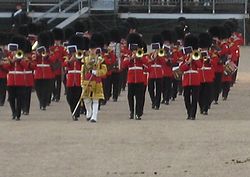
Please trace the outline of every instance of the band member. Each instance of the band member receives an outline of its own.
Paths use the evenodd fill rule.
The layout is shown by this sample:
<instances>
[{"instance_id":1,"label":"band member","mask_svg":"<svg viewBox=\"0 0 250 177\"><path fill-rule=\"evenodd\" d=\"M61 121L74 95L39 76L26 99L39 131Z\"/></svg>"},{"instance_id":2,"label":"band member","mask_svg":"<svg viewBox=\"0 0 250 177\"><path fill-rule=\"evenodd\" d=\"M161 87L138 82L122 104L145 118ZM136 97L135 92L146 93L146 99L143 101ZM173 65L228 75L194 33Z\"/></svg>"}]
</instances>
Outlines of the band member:
<instances>
[{"instance_id":1,"label":"band member","mask_svg":"<svg viewBox=\"0 0 250 177\"><path fill-rule=\"evenodd\" d=\"M175 55L177 54L179 58L177 61L178 65L183 61L183 54L181 53L179 53L183 47L184 43L183 41L186 33L184 29L185 25L183 27L182 21L181 24L175 27L175 31L176 39L175 47L174 51ZM177 96L176 95L178 92L178 95L182 95L183 91L182 82L180 78L176 79L175 77L177 84L177 91L175 90L174 89L173 94L174 92L172 100L174 101Z\"/></svg>"},{"instance_id":2,"label":"band member","mask_svg":"<svg viewBox=\"0 0 250 177\"><path fill-rule=\"evenodd\" d=\"M143 113L143 92L145 87L144 84L143 70L143 66L146 65L148 61L146 57L143 56L143 47L142 40L139 34L135 33L132 33L128 35L127 41L128 47L131 51L129 56L125 58L121 66L125 69L129 68L128 69L128 96L127 96L129 104L130 114L130 119L142 120L141 119L141 117ZM135 98L136 103L134 103L134 96Z\"/></svg>"},{"instance_id":3,"label":"band member","mask_svg":"<svg viewBox=\"0 0 250 177\"><path fill-rule=\"evenodd\" d=\"M5 102L6 98L7 84L7 76L8 70L4 69L3 65L4 65L6 58L8 52L5 47L6 46L8 41L7 38L7 34L2 32L0 32L0 106L3 106Z\"/></svg>"},{"instance_id":4,"label":"band member","mask_svg":"<svg viewBox=\"0 0 250 177\"><path fill-rule=\"evenodd\" d=\"M12 120L17 119L15 120L20 121L22 104L23 104L22 100L24 97L24 93L25 93L24 89L25 85L24 69L26 69L28 64L27 65L26 59L24 56L25 46L26 48L25 42L25 38L21 36L13 36L13 37L10 41L11 45L9 45L10 53L8 57L8 61L6 62L5 63L3 67L8 70L7 80L8 92L8 100L11 108L12 114Z\"/></svg>"},{"instance_id":5,"label":"band member","mask_svg":"<svg viewBox=\"0 0 250 177\"><path fill-rule=\"evenodd\" d=\"M69 46L68 50L69 54L68 59L64 60L63 66L67 68L66 83L67 89L66 97L72 114L75 113L72 116L73 120L76 121L79 119L80 115L80 106L76 106L81 96L82 91L81 84L81 70L84 58L88 49L89 43L89 39L81 36L75 35L70 39L68 44Z\"/></svg>"},{"instance_id":6,"label":"band member","mask_svg":"<svg viewBox=\"0 0 250 177\"><path fill-rule=\"evenodd\" d=\"M226 40L225 45L227 45L228 49L227 55L227 59L224 63L222 79L222 96L223 100L227 100L228 95L233 81L233 72L235 71L230 72L230 73L228 72L226 67L232 62L236 67L236 60L234 64L234 62L232 58L233 55L235 55L234 46L232 42L231 44L230 38L232 34L232 29L225 25L223 27L224 31L223 32L223 39Z\"/></svg>"},{"instance_id":7,"label":"band member","mask_svg":"<svg viewBox=\"0 0 250 177\"><path fill-rule=\"evenodd\" d=\"M211 52L218 56L219 58L217 62L214 66L215 76L214 81L213 96L214 104L218 104L218 101L219 95L221 91L221 83L223 71L223 61L226 56L227 55L224 55L222 56L223 53L227 53L228 50L225 42L223 43L220 41L221 29L219 26L214 26L209 29L209 33L212 37L213 41L211 48ZM223 50L222 48L223 46Z\"/></svg>"},{"instance_id":8,"label":"band member","mask_svg":"<svg viewBox=\"0 0 250 177\"><path fill-rule=\"evenodd\" d=\"M161 35L153 35L152 38L151 43L152 41L151 47L153 51L150 55L149 58L148 68L149 76L148 85L148 89L152 104L152 109L159 110L161 99L162 86L163 76L163 65L164 65L166 60L165 56L160 53L161 47L162 49L163 41ZM156 47L153 46L155 45Z\"/></svg>"},{"instance_id":9,"label":"band member","mask_svg":"<svg viewBox=\"0 0 250 177\"><path fill-rule=\"evenodd\" d=\"M103 32L102 35L104 36L105 40L105 42L103 52L104 58L104 62L107 68L107 72L106 75L102 76L102 80L104 93L104 100L100 100L100 102L99 106L101 105L105 105L110 98L111 96L111 78L113 67L114 62L115 64L116 58L114 52L114 51L109 48L110 38L110 34L107 30L106 32Z\"/></svg>"},{"instance_id":10,"label":"band member","mask_svg":"<svg viewBox=\"0 0 250 177\"><path fill-rule=\"evenodd\" d=\"M121 88L121 49L120 42L121 38L118 29L112 29L110 32L110 36L111 40L108 48L112 51L115 56L115 61L112 65L111 71L110 86L110 95L112 95L112 98L114 102L118 102L117 101Z\"/></svg>"},{"instance_id":11,"label":"band member","mask_svg":"<svg viewBox=\"0 0 250 177\"><path fill-rule=\"evenodd\" d=\"M184 60L180 65L180 70L183 72L182 83L184 90L184 97L185 105L187 112L188 116L187 119L195 120L196 116L197 108L197 104L199 96L199 91L200 81L198 69L202 67L202 64L199 57L198 57L196 53L197 53L198 45L198 38L191 34L187 36L186 36L184 40L184 52L185 56ZM191 49L188 47L192 47L193 51L188 50Z\"/></svg>"},{"instance_id":12,"label":"band member","mask_svg":"<svg viewBox=\"0 0 250 177\"><path fill-rule=\"evenodd\" d=\"M87 112L86 115L87 120L93 123L97 122L98 109L99 105L99 99L104 99L102 81L101 77L107 73L107 68L103 61L105 60L103 57L101 51L104 45L104 39L102 35L98 33L95 33L91 36L89 48L88 55L84 60L85 64L84 66L84 70L82 74L82 85L83 91L82 95Z\"/></svg>"},{"instance_id":13,"label":"band member","mask_svg":"<svg viewBox=\"0 0 250 177\"><path fill-rule=\"evenodd\" d=\"M213 57L212 53L209 52L209 49L212 43L212 39L210 35L207 33L200 33L198 39L199 37L199 50L201 53L201 58L202 66L199 70L200 78L201 83L199 92L199 99L200 113L204 115L208 115L208 112L212 97L212 90L214 77L213 62L215 61Z\"/></svg>"},{"instance_id":14,"label":"band member","mask_svg":"<svg viewBox=\"0 0 250 177\"><path fill-rule=\"evenodd\" d=\"M52 80L54 77L53 70L52 72L51 64L60 56L56 56L59 54L57 53L52 54L54 55L50 55L49 46L50 48L51 42L51 38L48 33L49 32L43 31L45 32L41 32L38 36L38 46L39 46L36 51L36 54L32 56L34 58L32 59L36 61L36 66L34 74L35 83L35 87L41 110L46 110L46 107L49 105L52 91L52 85L51 87Z\"/></svg>"},{"instance_id":15,"label":"band member","mask_svg":"<svg viewBox=\"0 0 250 177\"><path fill-rule=\"evenodd\" d=\"M230 20L227 20L224 25L229 31L230 29L231 35L229 39L229 49L231 57L231 59L236 65L238 68L240 56L240 46L244 44L244 40L242 36L242 34L237 32L238 28L238 24L236 20L234 19ZM237 69L236 72L233 73L231 86L235 83L237 75L237 71L238 71Z\"/></svg>"},{"instance_id":16,"label":"band member","mask_svg":"<svg viewBox=\"0 0 250 177\"><path fill-rule=\"evenodd\" d=\"M31 97L32 89L34 86L34 77L33 72L35 68L36 64L36 61L34 60L32 60L32 46L29 40L24 41L26 42L25 56L27 64L28 64L26 68L24 70L24 78L25 84L24 93L22 109L24 115L29 115L30 109Z\"/></svg>"},{"instance_id":17,"label":"band member","mask_svg":"<svg viewBox=\"0 0 250 177\"><path fill-rule=\"evenodd\" d=\"M163 43L164 47L163 47L166 58L166 60L163 66L163 81L162 92L163 98L161 103L168 105L171 97L172 89L173 78L172 69L172 65L176 64L175 63L175 60L173 54L172 38L172 34L171 31L167 30L165 30L161 32L161 34L163 39Z\"/></svg>"},{"instance_id":18,"label":"band member","mask_svg":"<svg viewBox=\"0 0 250 177\"><path fill-rule=\"evenodd\" d=\"M64 46L63 47L62 43L64 39L64 32L63 30L58 28L54 28L52 31L54 36L55 42L54 46L52 46L50 47L50 51L54 53L57 52L59 57L56 60L51 66L52 66L52 69L55 75L55 78L53 82L53 88L52 97L52 101L58 102L60 99L61 95L61 91L62 73L62 63L64 59L65 56L67 56L67 53Z\"/></svg>"}]
</instances>

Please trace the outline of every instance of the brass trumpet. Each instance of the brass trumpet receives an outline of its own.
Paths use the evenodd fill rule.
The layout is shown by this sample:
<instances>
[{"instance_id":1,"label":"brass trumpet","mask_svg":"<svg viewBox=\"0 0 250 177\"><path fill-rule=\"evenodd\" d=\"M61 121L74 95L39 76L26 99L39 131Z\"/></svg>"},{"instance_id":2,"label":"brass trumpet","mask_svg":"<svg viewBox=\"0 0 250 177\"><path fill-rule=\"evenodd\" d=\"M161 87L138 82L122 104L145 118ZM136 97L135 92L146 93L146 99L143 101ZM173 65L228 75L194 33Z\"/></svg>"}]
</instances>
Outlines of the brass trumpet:
<instances>
[{"instance_id":1,"label":"brass trumpet","mask_svg":"<svg viewBox=\"0 0 250 177\"><path fill-rule=\"evenodd\" d=\"M160 57L164 57L166 54L165 50L162 48L158 50L158 56Z\"/></svg>"},{"instance_id":2,"label":"brass trumpet","mask_svg":"<svg viewBox=\"0 0 250 177\"><path fill-rule=\"evenodd\" d=\"M136 57L138 58L142 58L144 56L144 52L142 48L140 50L139 48L136 52Z\"/></svg>"},{"instance_id":3,"label":"brass trumpet","mask_svg":"<svg viewBox=\"0 0 250 177\"><path fill-rule=\"evenodd\" d=\"M46 57L47 56L47 52L45 51L41 53L42 58L43 57Z\"/></svg>"},{"instance_id":4,"label":"brass trumpet","mask_svg":"<svg viewBox=\"0 0 250 177\"><path fill-rule=\"evenodd\" d=\"M191 53L191 57L193 61L194 60L196 61L200 59L201 59L201 52L197 50L195 50Z\"/></svg>"},{"instance_id":5,"label":"brass trumpet","mask_svg":"<svg viewBox=\"0 0 250 177\"><path fill-rule=\"evenodd\" d=\"M84 52L81 50L77 50L77 52L75 54L76 59L80 60L81 59L84 57Z\"/></svg>"},{"instance_id":6,"label":"brass trumpet","mask_svg":"<svg viewBox=\"0 0 250 177\"><path fill-rule=\"evenodd\" d=\"M15 58L18 59L22 59L24 56L24 52L21 50L17 50L16 55L15 53Z\"/></svg>"}]
</instances>

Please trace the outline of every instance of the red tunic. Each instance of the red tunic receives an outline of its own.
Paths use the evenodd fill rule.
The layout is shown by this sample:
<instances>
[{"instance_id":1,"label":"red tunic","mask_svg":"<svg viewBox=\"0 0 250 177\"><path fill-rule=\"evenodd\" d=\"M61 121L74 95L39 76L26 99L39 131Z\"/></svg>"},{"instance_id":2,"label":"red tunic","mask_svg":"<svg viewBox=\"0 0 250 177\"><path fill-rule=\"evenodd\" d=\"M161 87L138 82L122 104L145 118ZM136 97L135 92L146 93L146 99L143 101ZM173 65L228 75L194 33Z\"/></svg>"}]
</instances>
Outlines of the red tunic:
<instances>
[{"instance_id":1,"label":"red tunic","mask_svg":"<svg viewBox=\"0 0 250 177\"><path fill-rule=\"evenodd\" d=\"M145 79L143 72L143 68L146 64L147 66L148 60L145 56L141 58L129 59L129 57L125 58L123 62L122 63L122 68L126 69L127 67L128 69L128 75L127 82L130 83L143 83L145 82L144 77Z\"/></svg>"},{"instance_id":2,"label":"red tunic","mask_svg":"<svg viewBox=\"0 0 250 177\"><path fill-rule=\"evenodd\" d=\"M202 67L202 62L200 60L194 61L193 61L189 64L186 62L189 58L190 56L188 55L184 61L180 64L180 69L183 73L182 81L182 85L185 87L186 86L199 86L200 84L200 75L198 71L198 69Z\"/></svg>"},{"instance_id":3,"label":"red tunic","mask_svg":"<svg viewBox=\"0 0 250 177\"><path fill-rule=\"evenodd\" d=\"M75 61L64 61L63 66L66 67L68 72L67 71L66 80L66 86L68 87L81 86L81 68L82 64L81 61L77 60L73 60Z\"/></svg>"}]
</instances>

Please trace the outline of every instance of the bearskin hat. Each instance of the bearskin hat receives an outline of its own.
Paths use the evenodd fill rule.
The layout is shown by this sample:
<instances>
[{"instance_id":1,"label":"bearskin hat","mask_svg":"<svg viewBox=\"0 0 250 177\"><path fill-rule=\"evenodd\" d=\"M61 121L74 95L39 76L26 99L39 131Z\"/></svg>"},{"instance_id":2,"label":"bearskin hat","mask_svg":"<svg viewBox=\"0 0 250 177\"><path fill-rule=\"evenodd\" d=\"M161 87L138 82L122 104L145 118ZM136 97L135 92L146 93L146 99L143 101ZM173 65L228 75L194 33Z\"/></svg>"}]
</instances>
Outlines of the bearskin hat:
<instances>
[{"instance_id":1,"label":"bearskin hat","mask_svg":"<svg viewBox=\"0 0 250 177\"><path fill-rule=\"evenodd\" d=\"M30 23L29 22L28 27L29 34L37 35L39 32L38 25L34 23Z\"/></svg>"},{"instance_id":2,"label":"bearskin hat","mask_svg":"<svg viewBox=\"0 0 250 177\"><path fill-rule=\"evenodd\" d=\"M196 35L191 34L187 35L184 39L184 46L186 47L190 46L194 49L198 49L198 37L194 36Z\"/></svg>"},{"instance_id":3,"label":"bearskin hat","mask_svg":"<svg viewBox=\"0 0 250 177\"><path fill-rule=\"evenodd\" d=\"M228 20L224 22L226 23L222 24L229 30L230 30L231 33L235 32L235 28L234 30L235 26L234 23L232 21Z\"/></svg>"},{"instance_id":4,"label":"bearskin hat","mask_svg":"<svg viewBox=\"0 0 250 177\"><path fill-rule=\"evenodd\" d=\"M234 30L232 31L236 32L238 29L238 23L237 19L233 18L232 19L231 17L230 22L231 20L234 25Z\"/></svg>"},{"instance_id":5,"label":"bearskin hat","mask_svg":"<svg viewBox=\"0 0 250 177\"><path fill-rule=\"evenodd\" d=\"M114 28L115 29L111 29L110 32L110 40L114 42L119 43L121 40L121 38L119 30Z\"/></svg>"},{"instance_id":6,"label":"bearskin hat","mask_svg":"<svg viewBox=\"0 0 250 177\"><path fill-rule=\"evenodd\" d=\"M130 33L127 38L127 44L138 44L138 47L142 48L143 46L142 40L141 36L137 33Z\"/></svg>"},{"instance_id":7,"label":"bearskin hat","mask_svg":"<svg viewBox=\"0 0 250 177\"><path fill-rule=\"evenodd\" d=\"M103 48L104 46L104 41L105 43L103 35L100 33L93 33L90 40L90 46L88 47L93 48L99 48L97 47Z\"/></svg>"},{"instance_id":8,"label":"bearskin hat","mask_svg":"<svg viewBox=\"0 0 250 177\"><path fill-rule=\"evenodd\" d=\"M102 35L104 38L104 42L106 45L110 45L109 44L111 40L111 35L109 31L104 31L103 33L102 31Z\"/></svg>"},{"instance_id":9,"label":"bearskin hat","mask_svg":"<svg viewBox=\"0 0 250 177\"><path fill-rule=\"evenodd\" d=\"M74 29L72 28L68 28L64 29L65 40L70 40L71 38L75 33Z\"/></svg>"},{"instance_id":10,"label":"bearskin hat","mask_svg":"<svg viewBox=\"0 0 250 177\"><path fill-rule=\"evenodd\" d=\"M129 31L128 32L128 28L124 25L120 25L118 28L121 38L126 39Z\"/></svg>"},{"instance_id":11,"label":"bearskin hat","mask_svg":"<svg viewBox=\"0 0 250 177\"><path fill-rule=\"evenodd\" d=\"M172 32L169 30L165 30L161 32L161 34L163 41L167 41L172 42Z\"/></svg>"},{"instance_id":12,"label":"bearskin hat","mask_svg":"<svg viewBox=\"0 0 250 177\"><path fill-rule=\"evenodd\" d=\"M209 34L213 37L219 37L220 35L220 27L218 26L213 26L208 29Z\"/></svg>"},{"instance_id":13,"label":"bearskin hat","mask_svg":"<svg viewBox=\"0 0 250 177\"><path fill-rule=\"evenodd\" d=\"M179 17L178 20L179 24L181 22L185 22L186 20L186 18L184 17Z\"/></svg>"},{"instance_id":14,"label":"bearskin hat","mask_svg":"<svg viewBox=\"0 0 250 177\"><path fill-rule=\"evenodd\" d=\"M53 34L52 34L47 31L42 31L44 32L39 33L38 38L38 42L39 46L46 46L44 47L48 48L50 47L52 42Z\"/></svg>"},{"instance_id":15,"label":"bearskin hat","mask_svg":"<svg viewBox=\"0 0 250 177\"><path fill-rule=\"evenodd\" d=\"M145 53L147 53L147 45L145 41L142 41L142 46L144 54Z\"/></svg>"},{"instance_id":16,"label":"bearskin hat","mask_svg":"<svg viewBox=\"0 0 250 177\"><path fill-rule=\"evenodd\" d=\"M76 45L78 50L88 50L89 48L89 40L88 38L77 35L73 35L69 41L69 45Z\"/></svg>"},{"instance_id":17,"label":"bearskin hat","mask_svg":"<svg viewBox=\"0 0 250 177\"><path fill-rule=\"evenodd\" d=\"M23 36L19 35L15 35L11 38L10 43L13 43L18 44L18 50L22 50L23 52L27 51L26 46L27 48L26 43L27 45L26 40L27 39Z\"/></svg>"},{"instance_id":18,"label":"bearskin hat","mask_svg":"<svg viewBox=\"0 0 250 177\"><path fill-rule=\"evenodd\" d=\"M21 25L18 29L18 34L22 35L26 37L28 36L29 32L28 26L26 25Z\"/></svg>"},{"instance_id":19,"label":"bearskin hat","mask_svg":"<svg viewBox=\"0 0 250 177\"><path fill-rule=\"evenodd\" d=\"M86 28L83 22L84 21L78 21L74 24L74 28L75 32L85 32L86 30Z\"/></svg>"},{"instance_id":20,"label":"bearskin hat","mask_svg":"<svg viewBox=\"0 0 250 177\"><path fill-rule=\"evenodd\" d=\"M63 41L64 39L64 31L62 29L58 28L54 28L52 31L53 35L55 40L59 40Z\"/></svg>"},{"instance_id":21,"label":"bearskin hat","mask_svg":"<svg viewBox=\"0 0 250 177\"><path fill-rule=\"evenodd\" d=\"M175 32L177 39L184 39L185 35L185 34L184 30L182 26L179 25L175 27Z\"/></svg>"},{"instance_id":22,"label":"bearskin hat","mask_svg":"<svg viewBox=\"0 0 250 177\"><path fill-rule=\"evenodd\" d=\"M129 29L137 29L139 24L137 19L135 18L129 17L126 21L128 25Z\"/></svg>"},{"instance_id":23,"label":"bearskin hat","mask_svg":"<svg viewBox=\"0 0 250 177\"><path fill-rule=\"evenodd\" d=\"M212 37L207 33L200 33L198 37L198 44L200 48L209 48L211 46L212 42Z\"/></svg>"},{"instance_id":24,"label":"bearskin hat","mask_svg":"<svg viewBox=\"0 0 250 177\"><path fill-rule=\"evenodd\" d=\"M25 38L25 43L26 47L25 48L24 53L31 53L32 51L32 45L30 41L26 39Z\"/></svg>"},{"instance_id":25,"label":"bearskin hat","mask_svg":"<svg viewBox=\"0 0 250 177\"><path fill-rule=\"evenodd\" d=\"M160 34L157 34L153 35L151 39L151 43L160 43L161 47L163 44L163 39L161 35Z\"/></svg>"},{"instance_id":26,"label":"bearskin hat","mask_svg":"<svg viewBox=\"0 0 250 177\"><path fill-rule=\"evenodd\" d=\"M226 39L230 37L232 33L231 34L231 29L230 31L227 27L223 26L220 26L220 34L219 39Z\"/></svg>"},{"instance_id":27,"label":"bearskin hat","mask_svg":"<svg viewBox=\"0 0 250 177\"><path fill-rule=\"evenodd\" d=\"M4 32L0 32L0 45L7 45L9 42L8 34Z\"/></svg>"}]
</instances>

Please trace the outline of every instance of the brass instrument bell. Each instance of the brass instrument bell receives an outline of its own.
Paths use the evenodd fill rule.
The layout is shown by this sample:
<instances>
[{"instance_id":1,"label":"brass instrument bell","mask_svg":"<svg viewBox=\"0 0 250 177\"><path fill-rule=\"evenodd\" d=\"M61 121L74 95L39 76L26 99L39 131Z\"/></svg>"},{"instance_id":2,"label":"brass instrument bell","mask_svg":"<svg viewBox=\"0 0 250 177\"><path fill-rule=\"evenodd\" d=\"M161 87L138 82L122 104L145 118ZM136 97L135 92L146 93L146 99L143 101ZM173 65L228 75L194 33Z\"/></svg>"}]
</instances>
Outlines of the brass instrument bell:
<instances>
[{"instance_id":1,"label":"brass instrument bell","mask_svg":"<svg viewBox=\"0 0 250 177\"><path fill-rule=\"evenodd\" d=\"M160 57L164 57L166 54L164 49L162 48L158 50L158 56Z\"/></svg>"},{"instance_id":2,"label":"brass instrument bell","mask_svg":"<svg viewBox=\"0 0 250 177\"><path fill-rule=\"evenodd\" d=\"M17 50L15 55L16 59L22 59L24 56L24 52L21 50Z\"/></svg>"},{"instance_id":3,"label":"brass instrument bell","mask_svg":"<svg viewBox=\"0 0 250 177\"><path fill-rule=\"evenodd\" d=\"M136 57L138 58L142 58L144 56L144 52L142 48L141 48L137 50L136 53Z\"/></svg>"},{"instance_id":4,"label":"brass instrument bell","mask_svg":"<svg viewBox=\"0 0 250 177\"><path fill-rule=\"evenodd\" d=\"M80 60L81 59L84 57L84 52L81 50L77 50L77 52L75 54L76 59Z\"/></svg>"},{"instance_id":5,"label":"brass instrument bell","mask_svg":"<svg viewBox=\"0 0 250 177\"><path fill-rule=\"evenodd\" d=\"M194 60L196 61L200 59L201 59L201 52L197 50L195 50L191 53L191 57L193 61Z\"/></svg>"}]
</instances>

